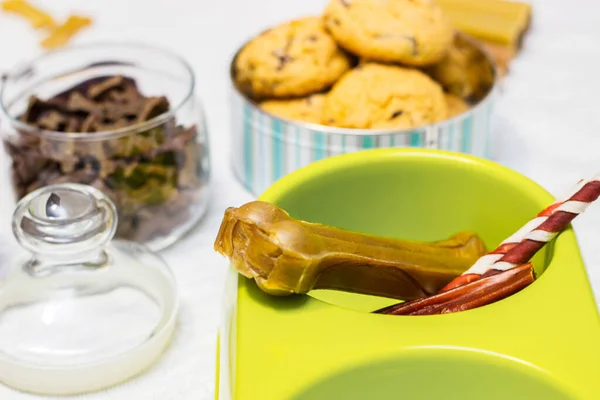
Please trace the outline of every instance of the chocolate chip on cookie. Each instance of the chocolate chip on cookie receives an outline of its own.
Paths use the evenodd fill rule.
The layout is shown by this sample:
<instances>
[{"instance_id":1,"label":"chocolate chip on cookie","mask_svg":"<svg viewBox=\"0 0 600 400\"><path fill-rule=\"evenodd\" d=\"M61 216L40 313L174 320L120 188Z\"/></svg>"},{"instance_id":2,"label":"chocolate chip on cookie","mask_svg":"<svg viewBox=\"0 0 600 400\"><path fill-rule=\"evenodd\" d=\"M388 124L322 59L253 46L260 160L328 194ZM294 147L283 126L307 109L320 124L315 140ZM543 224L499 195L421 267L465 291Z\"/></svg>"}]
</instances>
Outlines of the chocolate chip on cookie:
<instances>
[{"instance_id":1,"label":"chocolate chip on cookie","mask_svg":"<svg viewBox=\"0 0 600 400\"><path fill-rule=\"evenodd\" d=\"M391 120L396 118L402 116L404 112L403 110L398 110L393 112L389 119Z\"/></svg>"},{"instance_id":2,"label":"chocolate chip on cookie","mask_svg":"<svg viewBox=\"0 0 600 400\"><path fill-rule=\"evenodd\" d=\"M418 43L414 37L408 35L398 34L394 35L390 34L381 34L383 35L378 35L374 36L375 39L380 40L392 40L390 39L399 40L404 40L409 41L412 47L412 51L411 53L413 56L417 56L419 52L418 45Z\"/></svg>"},{"instance_id":3,"label":"chocolate chip on cookie","mask_svg":"<svg viewBox=\"0 0 600 400\"><path fill-rule=\"evenodd\" d=\"M289 62L294 61L294 58L290 56L287 52L287 49L277 49L273 51L273 55L278 58L279 62L279 64L277 68L277 71L281 71L285 66L285 64Z\"/></svg>"}]
</instances>

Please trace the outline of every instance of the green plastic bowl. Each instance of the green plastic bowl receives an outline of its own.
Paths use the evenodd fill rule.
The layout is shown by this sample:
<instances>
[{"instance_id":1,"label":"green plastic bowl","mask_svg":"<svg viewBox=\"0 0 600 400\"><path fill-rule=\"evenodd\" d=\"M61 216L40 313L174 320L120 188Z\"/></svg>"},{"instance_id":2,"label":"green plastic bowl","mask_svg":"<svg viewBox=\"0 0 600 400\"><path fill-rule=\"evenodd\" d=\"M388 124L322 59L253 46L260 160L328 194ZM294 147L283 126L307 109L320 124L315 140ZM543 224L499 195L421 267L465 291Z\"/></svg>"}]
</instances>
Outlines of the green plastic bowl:
<instances>
[{"instance_id":1,"label":"green plastic bowl","mask_svg":"<svg viewBox=\"0 0 600 400\"><path fill-rule=\"evenodd\" d=\"M231 283L225 323L220 332L217 399L252 400L409 399L437 400L517 400L600 400L600 320L573 231L569 227L534 258L538 279L530 286L509 298L481 308L453 314L429 316L392 316L372 314L368 312L391 302L383 299L331 291L316 291L307 295L282 298L269 296L260 291L253 281L242 278L231 268ZM418 240L438 240L463 230L471 230L480 234L490 250L509 236L554 200L550 194L529 179L496 163L456 153L419 149L385 149L366 151L334 157L312 164L281 179L265 192L260 199L274 203L289 212L292 217L368 233Z\"/></svg>"}]
</instances>

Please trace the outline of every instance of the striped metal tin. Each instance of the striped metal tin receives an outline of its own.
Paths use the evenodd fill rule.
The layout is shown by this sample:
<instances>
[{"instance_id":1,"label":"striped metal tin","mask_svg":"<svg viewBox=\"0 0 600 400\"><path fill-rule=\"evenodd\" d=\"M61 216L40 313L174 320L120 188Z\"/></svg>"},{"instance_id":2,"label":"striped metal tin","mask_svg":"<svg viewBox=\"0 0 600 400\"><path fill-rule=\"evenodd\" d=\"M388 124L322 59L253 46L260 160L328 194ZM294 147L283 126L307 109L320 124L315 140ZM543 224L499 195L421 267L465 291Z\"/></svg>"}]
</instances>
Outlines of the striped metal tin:
<instances>
[{"instance_id":1,"label":"striped metal tin","mask_svg":"<svg viewBox=\"0 0 600 400\"><path fill-rule=\"evenodd\" d=\"M232 161L235 175L247 190L258 196L276 181L286 175L313 162L336 155L375 148L404 147L417 147L461 152L485 158L490 158L491 122L494 102L497 92L496 81L484 98L465 113L437 123L409 130L368 130L339 128L288 120L270 114L262 110L250 99L238 90L234 82L234 58L231 64L231 79Z\"/></svg>"}]
</instances>

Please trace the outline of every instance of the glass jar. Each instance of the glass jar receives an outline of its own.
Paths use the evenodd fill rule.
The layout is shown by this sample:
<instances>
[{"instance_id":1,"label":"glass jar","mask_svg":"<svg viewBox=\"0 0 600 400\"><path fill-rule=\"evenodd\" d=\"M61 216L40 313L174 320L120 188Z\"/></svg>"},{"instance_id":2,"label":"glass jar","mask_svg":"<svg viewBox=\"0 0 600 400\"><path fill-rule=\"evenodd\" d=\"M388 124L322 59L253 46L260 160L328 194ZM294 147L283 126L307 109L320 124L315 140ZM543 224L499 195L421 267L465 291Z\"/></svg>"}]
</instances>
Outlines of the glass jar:
<instances>
[{"instance_id":1,"label":"glass jar","mask_svg":"<svg viewBox=\"0 0 600 400\"><path fill-rule=\"evenodd\" d=\"M162 258L138 243L112 239L118 227L116 208L107 196L90 186L77 184L59 184L45 186L28 194L19 201L13 214L12 229L18 246L12 246L2 256L2 266L8 272L0 284L0 382L23 391L46 395L70 395L99 390L122 382L141 373L159 358L170 342L177 323L179 303L174 276Z\"/></svg>"},{"instance_id":2,"label":"glass jar","mask_svg":"<svg viewBox=\"0 0 600 400\"><path fill-rule=\"evenodd\" d=\"M210 177L209 145L203 108L195 93L195 76L186 61L168 51L140 44L105 43L70 47L50 52L15 69L4 76L0 93L2 143L11 159L12 185L16 200L43 186L62 183L77 183L90 185L100 190L114 202L118 210L119 226L116 237L143 243L155 251L171 245L199 221L207 209Z\"/></svg>"}]
</instances>

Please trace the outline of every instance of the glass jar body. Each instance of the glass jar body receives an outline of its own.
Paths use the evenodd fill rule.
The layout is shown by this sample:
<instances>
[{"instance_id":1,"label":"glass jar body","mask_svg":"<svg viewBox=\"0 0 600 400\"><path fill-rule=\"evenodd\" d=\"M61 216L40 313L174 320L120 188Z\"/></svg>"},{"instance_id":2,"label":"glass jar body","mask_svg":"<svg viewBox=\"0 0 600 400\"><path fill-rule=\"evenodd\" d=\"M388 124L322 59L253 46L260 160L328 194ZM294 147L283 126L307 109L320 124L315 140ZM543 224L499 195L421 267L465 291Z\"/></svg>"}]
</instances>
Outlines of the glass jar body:
<instances>
[{"instance_id":1,"label":"glass jar body","mask_svg":"<svg viewBox=\"0 0 600 400\"><path fill-rule=\"evenodd\" d=\"M12 186L16 201L39 187L60 183L77 183L90 185L102 191L115 203L118 213L117 237L142 243L154 250L160 250L175 242L201 219L207 209L210 181L210 161L208 135L202 106L194 94L194 76L188 65L176 56L164 51L144 46L107 44L77 47L50 53L8 74L2 86L1 101L4 121L0 128L4 146L11 160ZM165 97L169 105L168 111L149 119L107 131L89 132L70 132L42 129L22 121L24 113L31 109L32 99L52 99L78 86L82 91L91 83L119 75L133 81L142 95L150 97Z\"/></svg>"}]
</instances>

